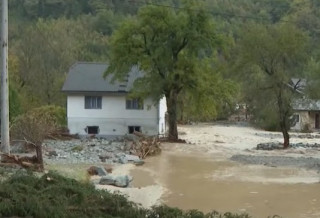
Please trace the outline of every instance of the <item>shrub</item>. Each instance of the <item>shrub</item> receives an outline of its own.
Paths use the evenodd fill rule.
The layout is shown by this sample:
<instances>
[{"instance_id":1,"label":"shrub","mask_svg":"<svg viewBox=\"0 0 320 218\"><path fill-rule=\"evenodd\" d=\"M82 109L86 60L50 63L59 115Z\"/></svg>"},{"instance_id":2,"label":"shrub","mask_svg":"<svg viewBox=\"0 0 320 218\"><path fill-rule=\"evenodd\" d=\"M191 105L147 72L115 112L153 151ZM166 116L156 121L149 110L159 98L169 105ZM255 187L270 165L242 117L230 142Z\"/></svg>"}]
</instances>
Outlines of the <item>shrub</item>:
<instances>
[{"instance_id":1,"label":"shrub","mask_svg":"<svg viewBox=\"0 0 320 218\"><path fill-rule=\"evenodd\" d=\"M36 151L37 155L37 161L40 167L38 168L41 170L43 169L42 146L44 139L57 131L59 127L65 124L65 113L63 108L54 106L46 106L37 108L30 111L17 117L13 123L11 130L12 137L15 139L24 140L30 145L33 145Z\"/></svg>"},{"instance_id":2,"label":"shrub","mask_svg":"<svg viewBox=\"0 0 320 218\"><path fill-rule=\"evenodd\" d=\"M254 125L267 131L278 131L280 130L279 121L278 115L276 109L267 105L263 108L259 108L259 110L255 110L254 113L254 117L253 121Z\"/></svg>"},{"instance_id":3,"label":"shrub","mask_svg":"<svg viewBox=\"0 0 320 218\"><path fill-rule=\"evenodd\" d=\"M87 217L104 217L108 218L117 217L131 218L138 217L143 217L145 211L139 208L124 197L117 194L111 194L106 191L99 191L95 189L93 185L77 182L76 180L65 178L53 172L49 172L40 178L29 174L20 175L16 175L1 184L0 189L0 217L13 217L11 216L42 218Z\"/></svg>"},{"instance_id":4,"label":"shrub","mask_svg":"<svg viewBox=\"0 0 320 218\"><path fill-rule=\"evenodd\" d=\"M65 127L67 124L66 115L66 111L63 107L51 105L46 105L48 106L44 106L37 108L34 109L29 112L33 114L39 118L42 118L51 122L55 123L57 126L58 127Z\"/></svg>"},{"instance_id":5,"label":"shrub","mask_svg":"<svg viewBox=\"0 0 320 218\"><path fill-rule=\"evenodd\" d=\"M86 183L81 183L73 179L63 177L53 172L50 172L40 177L35 176L29 173L17 174L3 182L0 183L0 217L23 217L46 218L79 218L95 217L106 218L185 218L249 218L247 214L238 215L229 213L221 214L215 211L211 213L205 214L196 210L184 211L177 208L173 208L166 206L158 206L151 209L144 209L129 201L124 196L117 194L112 194L104 190L96 190L93 185Z\"/></svg>"}]
</instances>

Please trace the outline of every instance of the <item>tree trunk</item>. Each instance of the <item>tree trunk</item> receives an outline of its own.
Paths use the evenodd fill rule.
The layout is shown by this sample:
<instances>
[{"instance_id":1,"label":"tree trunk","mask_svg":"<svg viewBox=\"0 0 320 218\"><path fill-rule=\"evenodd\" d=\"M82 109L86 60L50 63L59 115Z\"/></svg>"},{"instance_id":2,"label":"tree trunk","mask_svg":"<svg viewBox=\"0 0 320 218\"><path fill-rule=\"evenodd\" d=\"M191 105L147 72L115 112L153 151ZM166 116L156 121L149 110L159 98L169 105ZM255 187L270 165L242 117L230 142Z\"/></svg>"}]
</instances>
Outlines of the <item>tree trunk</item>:
<instances>
[{"instance_id":1,"label":"tree trunk","mask_svg":"<svg viewBox=\"0 0 320 218\"><path fill-rule=\"evenodd\" d=\"M168 132L168 139L171 141L177 141L178 139L177 120L177 101L178 93L175 91L173 90L169 93L171 94L166 95L167 106L168 118L169 131Z\"/></svg>"},{"instance_id":2,"label":"tree trunk","mask_svg":"<svg viewBox=\"0 0 320 218\"><path fill-rule=\"evenodd\" d=\"M286 129L286 124L282 121L280 125L281 131L283 135L284 140L283 147L285 149L287 149L289 146L289 137L290 139L289 135L287 127Z\"/></svg>"},{"instance_id":3,"label":"tree trunk","mask_svg":"<svg viewBox=\"0 0 320 218\"><path fill-rule=\"evenodd\" d=\"M284 142L283 144L283 148L286 149L289 147L289 136L288 129L289 131L288 120L288 116L289 112L287 106L286 108L285 100L283 96L283 88L281 85L280 88L278 96L278 106L279 110L280 126L281 131L283 135Z\"/></svg>"},{"instance_id":4,"label":"tree trunk","mask_svg":"<svg viewBox=\"0 0 320 218\"><path fill-rule=\"evenodd\" d=\"M42 143L36 143L36 151L37 161L39 165L40 171L43 171L44 169L43 157L42 150Z\"/></svg>"}]
</instances>

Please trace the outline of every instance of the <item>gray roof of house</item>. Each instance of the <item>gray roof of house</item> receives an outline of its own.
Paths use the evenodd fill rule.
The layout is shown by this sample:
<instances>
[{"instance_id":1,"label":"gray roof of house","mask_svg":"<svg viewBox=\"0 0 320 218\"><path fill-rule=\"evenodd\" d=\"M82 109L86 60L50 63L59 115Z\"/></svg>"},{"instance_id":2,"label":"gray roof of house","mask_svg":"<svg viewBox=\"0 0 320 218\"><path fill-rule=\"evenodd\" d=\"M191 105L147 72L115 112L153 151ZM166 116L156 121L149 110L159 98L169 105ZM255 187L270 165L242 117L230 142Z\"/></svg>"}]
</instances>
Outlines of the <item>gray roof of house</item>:
<instances>
[{"instance_id":1,"label":"gray roof of house","mask_svg":"<svg viewBox=\"0 0 320 218\"><path fill-rule=\"evenodd\" d=\"M141 72L137 67L132 67L131 71L128 73L128 77L123 81L116 81L112 82L112 75L108 75L104 80L103 75L105 71L106 71L109 65L105 63L81 62L77 62L70 68L62 89L63 92L72 93L95 92L100 92L119 93L128 92L132 88L134 80L138 78L143 76Z\"/></svg>"},{"instance_id":2,"label":"gray roof of house","mask_svg":"<svg viewBox=\"0 0 320 218\"><path fill-rule=\"evenodd\" d=\"M294 101L292 107L293 105L293 109L297 111L320 111L320 100L304 99L298 99Z\"/></svg>"}]
</instances>

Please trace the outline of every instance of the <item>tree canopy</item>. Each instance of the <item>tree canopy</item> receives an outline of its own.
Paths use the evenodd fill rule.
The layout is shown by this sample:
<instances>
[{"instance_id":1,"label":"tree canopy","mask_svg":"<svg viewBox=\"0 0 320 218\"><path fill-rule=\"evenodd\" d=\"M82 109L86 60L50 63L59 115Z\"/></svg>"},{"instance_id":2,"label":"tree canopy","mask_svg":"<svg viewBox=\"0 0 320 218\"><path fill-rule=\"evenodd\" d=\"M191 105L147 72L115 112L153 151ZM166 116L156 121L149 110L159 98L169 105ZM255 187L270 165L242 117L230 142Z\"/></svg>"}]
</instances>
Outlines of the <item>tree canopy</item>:
<instances>
[{"instance_id":1,"label":"tree canopy","mask_svg":"<svg viewBox=\"0 0 320 218\"><path fill-rule=\"evenodd\" d=\"M264 111L265 107L269 109L271 114L275 107L276 119L283 134L285 148L289 147L289 136L288 131L290 128L290 118L292 114L292 105L293 97L297 92L296 84L292 84L291 79L295 77L300 79L303 64L306 60L306 52L307 36L300 30L291 25L281 25L277 25L268 27L259 25L251 25L245 31L239 43L239 66L243 69L245 78L251 78L245 80L245 85L250 91L253 104L252 106L257 108L259 112Z\"/></svg>"},{"instance_id":2,"label":"tree canopy","mask_svg":"<svg viewBox=\"0 0 320 218\"><path fill-rule=\"evenodd\" d=\"M110 66L107 73L115 73L115 79L123 79L128 73L132 66L137 65L143 71L144 76L136 81L134 92L139 95L146 96L153 96L157 99L166 96L169 120L169 139L174 140L178 140L177 124L177 103L180 93L184 90L188 90L206 96L207 92L210 92L209 86L204 83L206 78L209 83L213 80L214 69L208 60L214 55L217 48L221 45L221 41L216 31L213 23L208 14L204 12L202 7L189 2L183 10L176 10L167 8L152 6L147 6L140 9L136 19L131 19L122 24L116 32L112 36L110 44ZM208 97L205 101L211 101ZM201 90L203 86L207 89Z\"/></svg>"}]
</instances>

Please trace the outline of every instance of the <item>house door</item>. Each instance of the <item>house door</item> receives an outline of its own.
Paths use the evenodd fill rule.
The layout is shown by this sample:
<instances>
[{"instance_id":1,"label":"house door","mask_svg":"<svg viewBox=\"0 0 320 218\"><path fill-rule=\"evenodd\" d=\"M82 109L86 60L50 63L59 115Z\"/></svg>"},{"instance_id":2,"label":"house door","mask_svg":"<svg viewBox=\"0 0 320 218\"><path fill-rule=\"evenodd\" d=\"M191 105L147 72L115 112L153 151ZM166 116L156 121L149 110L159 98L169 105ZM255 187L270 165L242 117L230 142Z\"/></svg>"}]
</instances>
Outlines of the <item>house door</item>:
<instances>
[{"instance_id":1,"label":"house door","mask_svg":"<svg viewBox=\"0 0 320 218\"><path fill-rule=\"evenodd\" d=\"M315 115L315 128L318 129L320 128L320 117L318 113Z\"/></svg>"}]
</instances>

